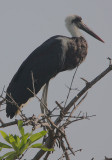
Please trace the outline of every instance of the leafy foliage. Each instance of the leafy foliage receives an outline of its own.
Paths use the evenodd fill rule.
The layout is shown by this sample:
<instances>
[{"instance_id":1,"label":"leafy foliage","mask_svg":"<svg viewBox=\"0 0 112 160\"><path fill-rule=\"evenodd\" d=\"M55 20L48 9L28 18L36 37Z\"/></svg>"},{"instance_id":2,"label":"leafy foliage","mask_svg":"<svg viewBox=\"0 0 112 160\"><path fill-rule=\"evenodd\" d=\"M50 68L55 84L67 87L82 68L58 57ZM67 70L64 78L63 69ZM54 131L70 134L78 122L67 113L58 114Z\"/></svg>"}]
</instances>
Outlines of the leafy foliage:
<instances>
[{"instance_id":1,"label":"leafy foliage","mask_svg":"<svg viewBox=\"0 0 112 160\"><path fill-rule=\"evenodd\" d=\"M49 149L42 144L38 143L34 144L32 144L41 138L45 135L46 135L47 131L42 131L38 133L33 134L32 132L30 133L25 133L24 130L23 125L23 121L18 121L18 128L20 132L21 136L19 137L20 136L10 134L8 135L3 131L0 130L0 132L2 136L4 139L8 144L7 144L0 142L0 152L3 148L12 149L14 150L5 154L1 157L0 156L0 160L3 160L1 159L5 158L5 160L12 160L16 158L19 158L24 152L30 148L39 148L45 151L54 151L54 149Z\"/></svg>"}]
</instances>

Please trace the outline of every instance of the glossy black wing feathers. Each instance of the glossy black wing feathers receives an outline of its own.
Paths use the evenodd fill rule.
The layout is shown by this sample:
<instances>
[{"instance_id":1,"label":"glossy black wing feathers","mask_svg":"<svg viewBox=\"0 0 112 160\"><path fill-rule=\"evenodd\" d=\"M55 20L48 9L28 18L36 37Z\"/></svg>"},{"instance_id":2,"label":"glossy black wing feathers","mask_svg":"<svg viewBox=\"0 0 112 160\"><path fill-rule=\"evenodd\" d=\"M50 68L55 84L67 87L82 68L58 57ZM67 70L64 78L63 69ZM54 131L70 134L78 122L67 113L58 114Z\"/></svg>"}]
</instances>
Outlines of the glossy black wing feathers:
<instances>
[{"instance_id":1,"label":"glossy black wing feathers","mask_svg":"<svg viewBox=\"0 0 112 160\"><path fill-rule=\"evenodd\" d=\"M15 105L15 104L8 102L11 101L12 101L10 97L20 106L23 104L25 104L29 99L29 98L33 97L33 95L28 89L28 88L32 90L33 92L32 78L31 73L33 73L34 80L34 84L36 93L38 93L42 86L58 73L60 72L60 67L61 69L60 62L60 55L62 51L61 42L61 41L56 38L58 37L52 37L41 45L41 46L34 50L22 64L15 75L14 76L7 89L7 93L6 97L7 101L6 108L7 116L11 118L15 115L18 109L17 108Z\"/></svg>"}]
</instances>

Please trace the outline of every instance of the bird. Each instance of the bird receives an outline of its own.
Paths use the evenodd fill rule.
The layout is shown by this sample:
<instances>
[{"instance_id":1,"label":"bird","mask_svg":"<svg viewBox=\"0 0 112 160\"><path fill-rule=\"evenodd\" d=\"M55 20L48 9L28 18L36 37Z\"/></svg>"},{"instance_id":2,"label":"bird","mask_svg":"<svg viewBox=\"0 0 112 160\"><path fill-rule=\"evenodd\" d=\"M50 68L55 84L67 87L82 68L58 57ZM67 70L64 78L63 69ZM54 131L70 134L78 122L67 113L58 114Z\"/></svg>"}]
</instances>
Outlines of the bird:
<instances>
[{"instance_id":1,"label":"bird","mask_svg":"<svg viewBox=\"0 0 112 160\"><path fill-rule=\"evenodd\" d=\"M52 37L47 40L32 52L23 62L13 77L6 91L6 116L11 118L11 119L18 114L21 109L34 95L29 90L29 88L32 92L35 87L35 94L37 94L46 83L47 83L59 73L64 71L71 70L75 68L81 64L83 62L87 55L88 50L88 46L87 42L80 31L81 30L85 31L86 32L98 40L104 43L104 41L90 29L84 24L81 17L77 15L71 15L65 18L65 25L71 35L71 37L64 36L62 35L56 35ZM33 84L32 81L32 74L33 76Z\"/></svg>"}]
</instances>

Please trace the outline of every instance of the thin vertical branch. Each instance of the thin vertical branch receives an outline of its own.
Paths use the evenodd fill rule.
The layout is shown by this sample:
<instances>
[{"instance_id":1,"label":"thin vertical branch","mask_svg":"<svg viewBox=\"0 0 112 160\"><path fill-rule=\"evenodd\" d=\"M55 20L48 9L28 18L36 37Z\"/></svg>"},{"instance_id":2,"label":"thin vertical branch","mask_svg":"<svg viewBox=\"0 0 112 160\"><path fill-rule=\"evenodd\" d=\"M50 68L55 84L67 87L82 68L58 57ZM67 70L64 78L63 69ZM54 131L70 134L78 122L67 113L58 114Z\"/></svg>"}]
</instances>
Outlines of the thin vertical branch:
<instances>
[{"instance_id":1,"label":"thin vertical branch","mask_svg":"<svg viewBox=\"0 0 112 160\"><path fill-rule=\"evenodd\" d=\"M64 106L64 109L66 105L69 97L72 86L74 80L78 67L79 66L77 66L72 78L72 79L69 89L66 99Z\"/></svg>"},{"instance_id":2,"label":"thin vertical branch","mask_svg":"<svg viewBox=\"0 0 112 160\"><path fill-rule=\"evenodd\" d=\"M66 160L70 160L70 158L68 152L66 148L63 140L61 140L61 145L63 152L65 155Z\"/></svg>"}]
</instances>

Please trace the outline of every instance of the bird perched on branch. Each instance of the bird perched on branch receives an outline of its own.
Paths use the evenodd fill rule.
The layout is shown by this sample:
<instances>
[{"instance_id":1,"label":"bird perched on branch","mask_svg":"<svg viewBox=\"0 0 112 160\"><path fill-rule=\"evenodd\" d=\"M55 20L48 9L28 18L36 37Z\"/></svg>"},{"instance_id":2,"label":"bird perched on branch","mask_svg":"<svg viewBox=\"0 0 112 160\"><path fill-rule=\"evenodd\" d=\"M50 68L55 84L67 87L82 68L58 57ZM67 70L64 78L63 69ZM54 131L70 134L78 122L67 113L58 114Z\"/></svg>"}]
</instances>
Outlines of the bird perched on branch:
<instances>
[{"instance_id":1,"label":"bird perched on branch","mask_svg":"<svg viewBox=\"0 0 112 160\"><path fill-rule=\"evenodd\" d=\"M40 90L50 79L54 77L59 73L67 70L71 70L75 68L81 64L85 58L87 54L88 45L85 39L82 35L80 31L80 29L86 32L98 40L102 42L105 42L99 37L91 30L84 24L81 17L76 15L71 15L73 16L69 16L65 19L65 23L68 30L71 33L72 37L69 37L58 35L52 37L47 40L41 45L33 51L21 65L20 67L12 79L7 89L6 94L6 109L7 117L13 118L18 112L19 109L24 106L29 99L34 96L28 89L28 88L32 91L33 91L33 84L34 86L36 95ZM33 74L34 82L32 85L32 78L31 74Z\"/></svg>"}]
</instances>

